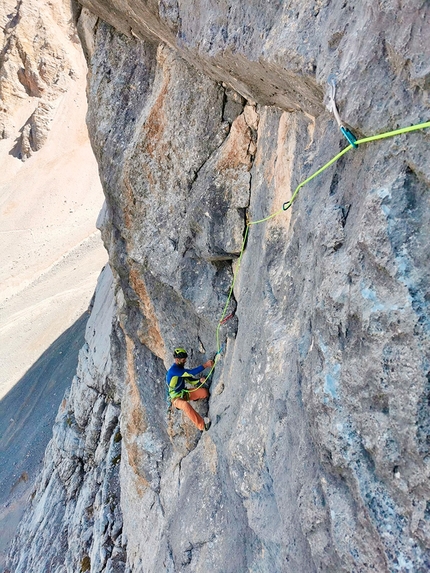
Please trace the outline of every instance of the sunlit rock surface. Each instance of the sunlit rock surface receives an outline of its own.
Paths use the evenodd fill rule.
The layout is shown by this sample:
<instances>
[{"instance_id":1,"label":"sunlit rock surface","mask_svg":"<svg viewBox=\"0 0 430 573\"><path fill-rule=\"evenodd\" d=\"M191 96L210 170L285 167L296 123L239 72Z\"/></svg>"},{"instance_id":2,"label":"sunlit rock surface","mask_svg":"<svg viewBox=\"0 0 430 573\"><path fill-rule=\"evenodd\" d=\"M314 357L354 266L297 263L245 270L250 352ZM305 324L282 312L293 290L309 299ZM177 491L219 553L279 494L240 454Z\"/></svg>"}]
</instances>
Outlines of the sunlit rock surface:
<instances>
[{"instance_id":1,"label":"sunlit rock surface","mask_svg":"<svg viewBox=\"0 0 430 573\"><path fill-rule=\"evenodd\" d=\"M89 63L88 124L107 202L99 221L111 264L101 281L77 377L60 413L46 457L44 472L11 554L11 571L43 570L49 564L53 571L199 572L426 572L430 566L429 455L429 310L428 306L429 134L424 131L358 147L302 189L291 209L251 228L228 311L236 315L220 329L220 341L227 343L211 383L211 398L197 407L213 420L209 433L200 434L178 411L167 412L164 378L174 344L188 347L192 367L216 352L216 328L227 299L247 223L279 211L299 184L347 145L327 107L327 79L335 73L340 114L360 137L428 120L429 7L424 3L317 3L254 3L103 2L86 1L79 25ZM40 519L49 509L51 521L42 527Z\"/></svg>"},{"instance_id":2,"label":"sunlit rock surface","mask_svg":"<svg viewBox=\"0 0 430 573\"><path fill-rule=\"evenodd\" d=\"M5 1L0 8L0 220L0 398L5 396L50 345L88 309L98 276L107 259L95 223L103 201L97 166L92 153L85 124L86 102L85 90L86 67L73 19L72 7L60 0L41 3L37 0Z\"/></svg>"}]
</instances>

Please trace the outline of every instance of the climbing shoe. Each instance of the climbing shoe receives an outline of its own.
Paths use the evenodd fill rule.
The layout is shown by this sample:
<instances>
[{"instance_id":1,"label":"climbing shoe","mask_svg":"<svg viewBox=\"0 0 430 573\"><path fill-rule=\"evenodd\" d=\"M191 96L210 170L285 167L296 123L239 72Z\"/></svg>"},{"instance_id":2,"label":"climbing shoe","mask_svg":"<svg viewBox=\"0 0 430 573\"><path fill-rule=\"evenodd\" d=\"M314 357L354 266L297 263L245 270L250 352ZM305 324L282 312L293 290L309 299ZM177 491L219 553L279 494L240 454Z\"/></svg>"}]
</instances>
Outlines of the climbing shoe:
<instances>
[{"instance_id":1,"label":"climbing shoe","mask_svg":"<svg viewBox=\"0 0 430 573\"><path fill-rule=\"evenodd\" d=\"M211 426L211 422L209 419L208 422L205 422L204 429L204 431L208 431Z\"/></svg>"}]
</instances>

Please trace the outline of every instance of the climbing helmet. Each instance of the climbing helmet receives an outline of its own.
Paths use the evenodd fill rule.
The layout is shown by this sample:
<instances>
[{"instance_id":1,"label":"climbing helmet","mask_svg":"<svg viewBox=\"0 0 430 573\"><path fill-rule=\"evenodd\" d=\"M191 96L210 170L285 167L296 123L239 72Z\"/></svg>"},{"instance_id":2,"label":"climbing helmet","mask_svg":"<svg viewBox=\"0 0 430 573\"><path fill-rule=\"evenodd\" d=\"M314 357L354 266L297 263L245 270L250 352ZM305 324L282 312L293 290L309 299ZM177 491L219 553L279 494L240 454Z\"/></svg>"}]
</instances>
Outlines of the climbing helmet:
<instances>
[{"instance_id":1,"label":"climbing helmet","mask_svg":"<svg viewBox=\"0 0 430 573\"><path fill-rule=\"evenodd\" d=\"M180 347L177 348L176 347L173 353L174 358L187 358L188 355L185 349Z\"/></svg>"}]
</instances>

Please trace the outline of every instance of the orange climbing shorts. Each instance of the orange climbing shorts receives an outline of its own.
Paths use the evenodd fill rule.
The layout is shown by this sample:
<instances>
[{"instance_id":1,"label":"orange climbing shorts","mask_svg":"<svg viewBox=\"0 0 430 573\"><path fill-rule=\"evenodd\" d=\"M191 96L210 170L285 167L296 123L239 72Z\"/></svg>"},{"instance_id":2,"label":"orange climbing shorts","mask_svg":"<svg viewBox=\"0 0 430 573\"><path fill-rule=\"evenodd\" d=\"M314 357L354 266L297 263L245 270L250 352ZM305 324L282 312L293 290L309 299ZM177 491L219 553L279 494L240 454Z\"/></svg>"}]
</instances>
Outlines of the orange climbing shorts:
<instances>
[{"instance_id":1,"label":"orange climbing shorts","mask_svg":"<svg viewBox=\"0 0 430 573\"><path fill-rule=\"evenodd\" d=\"M190 391L188 400L181 398L177 398L172 401L172 404L178 409L182 410L186 415L200 431L204 429L204 421L202 417L197 413L189 403L189 401L193 401L206 398L210 395L208 389L204 388L198 388L200 389Z\"/></svg>"}]
</instances>

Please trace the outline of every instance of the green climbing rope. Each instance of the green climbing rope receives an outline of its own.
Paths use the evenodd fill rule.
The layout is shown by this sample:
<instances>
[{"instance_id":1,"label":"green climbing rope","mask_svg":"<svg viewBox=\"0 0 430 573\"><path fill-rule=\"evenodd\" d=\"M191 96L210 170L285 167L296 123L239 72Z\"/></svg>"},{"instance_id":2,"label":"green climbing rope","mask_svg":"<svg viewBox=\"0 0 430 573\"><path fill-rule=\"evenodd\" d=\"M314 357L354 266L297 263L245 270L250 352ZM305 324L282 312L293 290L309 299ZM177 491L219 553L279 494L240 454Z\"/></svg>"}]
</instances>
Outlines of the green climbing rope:
<instances>
[{"instance_id":1,"label":"green climbing rope","mask_svg":"<svg viewBox=\"0 0 430 573\"><path fill-rule=\"evenodd\" d=\"M250 226L265 222L275 217L290 208L299 193L300 189L328 168L349 151L353 149L353 145L350 144L310 176L299 184L292 195L290 200L284 203L281 209L266 217L258 220L247 222L243 240L232 282L224 308L216 330L217 354L218 356L221 350L219 332L230 302L240 267L245 248ZM355 141L355 145L361 145L366 143L380 140L391 137L427 128L430 128L430 122L425 122L419 124L360 139ZM206 379L210 377L215 367L214 363ZM203 386L203 383L196 388L188 391L192 392Z\"/></svg>"},{"instance_id":2,"label":"green climbing rope","mask_svg":"<svg viewBox=\"0 0 430 573\"><path fill-rule=\"evenodd\" d=\"M399 129L377 135L364 138L356 141L358 145L369 142L391 137L418 130L430 127L430 121L422 123L403 128L399 128Z\"/></svg>"},{"instance_id":3,"label":"green climbing rope","mask_svg":"<svg viewBox=\"0 0 430 573\"><path fill-rule=\"evenodd\" d=\"M305 185L324 171L334 163L341 157L346 154L349 150L353 148L351 144L348 146L329 161L322 167L297 186L290 200L284 203L283 208L284 212L285 211L290 208L292 204L297 196L300 189Z\"/></svg>"},{"instance_id":4,"label":"green climbing rope","mask_svg":"<svg viewBox=\"0 0 430 573\"><path fill-rule=\"evenodd\" d=\"M344 149L309 177L298 185L293 194L290 200L284 203L283 208L285 211L290 208L296 197L300 189L309 182L329 167L354 147L350 144ZM358 145L387 138L418 130L430 127L430 121L407 127L364 138L355 141L356 145Z\"/></svg>"}]
</instances>

